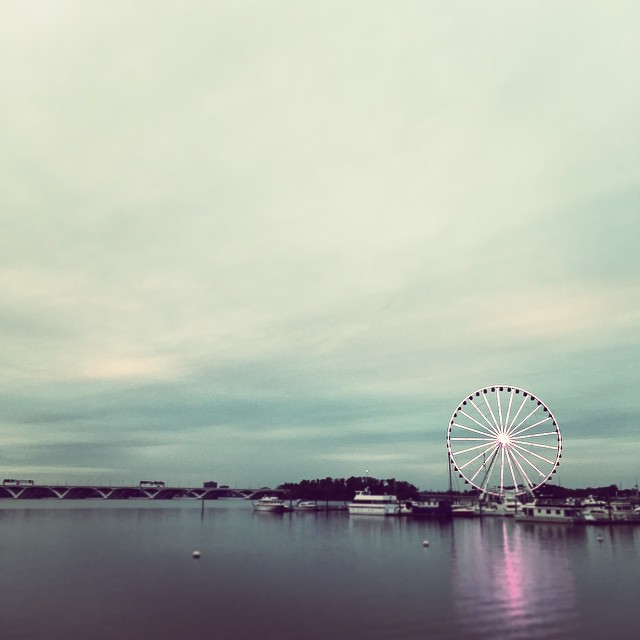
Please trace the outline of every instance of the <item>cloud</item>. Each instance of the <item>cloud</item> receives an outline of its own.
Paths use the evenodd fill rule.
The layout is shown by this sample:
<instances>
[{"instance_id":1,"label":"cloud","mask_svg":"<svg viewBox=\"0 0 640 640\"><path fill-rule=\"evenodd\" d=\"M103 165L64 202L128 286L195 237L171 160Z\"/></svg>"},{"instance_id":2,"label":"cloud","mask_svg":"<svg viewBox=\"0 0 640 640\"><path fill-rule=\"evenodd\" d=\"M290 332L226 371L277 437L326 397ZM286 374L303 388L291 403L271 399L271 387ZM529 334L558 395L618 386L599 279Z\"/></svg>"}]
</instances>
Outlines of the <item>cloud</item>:
<instances>
[{"instance_id":1,"label":"cloud","mask_svg":"<svg viewBox=\"0 0 640 640\"><path fill-rule=\"evenodd\" d=\"M389 457L385 473L400 478L404 471L420 484L446 482L446 467L438 472L448 418L460 397L486 383L509 382L539 393L569 426L567 442L588 440L605 424L627 444L634 422L638 323L637 180L638 171L637 6L622 2L614 12L596 3L549 8L500 2L444 6L409 1L391 10L383 4L305 3L212 3L192 1L179 6L164 2L104 5L8 3L0 27L9 62L0 72L0 96L7 111L0 125L0 223L0 330L2 407L0 425L13 465L46 468L46 447L59 445L59 467L111 469L128 477L129 469L193 479L214 475L259 484L291 480L301 474L350 475L360 456ZM602 408L617 420L594 420Z\"/></svg>"}]
</instances>

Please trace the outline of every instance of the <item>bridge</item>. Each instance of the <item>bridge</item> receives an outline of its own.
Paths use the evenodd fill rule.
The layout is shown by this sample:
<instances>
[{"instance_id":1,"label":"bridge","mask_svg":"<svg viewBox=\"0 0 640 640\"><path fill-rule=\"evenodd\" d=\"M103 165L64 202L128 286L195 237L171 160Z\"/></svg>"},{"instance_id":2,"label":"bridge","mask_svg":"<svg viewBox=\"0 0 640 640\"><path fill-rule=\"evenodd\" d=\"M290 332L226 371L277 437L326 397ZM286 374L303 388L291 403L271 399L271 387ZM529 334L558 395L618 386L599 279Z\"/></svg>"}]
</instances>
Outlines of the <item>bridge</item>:
<instances>
[{"instance_id":1,"label":"bridge","mask_svg":"<svg viewBox=\"0 0 640 640\"><path fill-rule=\"evenodd\" d=\"M136 499L149 500L195 499L200 500L213 500L224 498L257 499L265 495L283 495L284 491L270 488L251 489L209 488L205 487L137 486L76 485L66 484L44 485L31 484L27 485L0 485L0 499L50 499L73 500L93 499L116 500Z\"/></svg>"}]
</instances>

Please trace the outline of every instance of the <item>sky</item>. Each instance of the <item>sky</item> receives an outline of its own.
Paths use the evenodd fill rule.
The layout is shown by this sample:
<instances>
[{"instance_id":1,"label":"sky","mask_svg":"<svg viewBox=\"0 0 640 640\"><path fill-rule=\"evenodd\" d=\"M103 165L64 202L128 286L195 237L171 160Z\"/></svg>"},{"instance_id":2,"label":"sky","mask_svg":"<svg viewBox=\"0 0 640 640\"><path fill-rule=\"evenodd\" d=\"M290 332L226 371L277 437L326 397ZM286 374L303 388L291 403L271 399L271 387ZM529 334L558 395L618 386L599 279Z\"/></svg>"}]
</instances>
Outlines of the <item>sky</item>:
<instances>
[{"instance_id":1,"label":"sky","mask_svg":"<svg viewBox=\"0 0 640 640\"><path fill-rule=\"evenodd\" d=\"M444 490L448 485L447 430L452 413L464 397L487 384L510 384L533 392L554 412L564 439L563 458L552 482L570 487L636 484L639 473L640 304L640 117L640 5L634 1L461 1L157 0L90 2L79 0L2 0L0 9L0 475L54 483L135 483L144 478L192 487L210 479L236 487L261 487L313 478L361 476L406 480L423 489Z\"/></svg>"}]
</instances>

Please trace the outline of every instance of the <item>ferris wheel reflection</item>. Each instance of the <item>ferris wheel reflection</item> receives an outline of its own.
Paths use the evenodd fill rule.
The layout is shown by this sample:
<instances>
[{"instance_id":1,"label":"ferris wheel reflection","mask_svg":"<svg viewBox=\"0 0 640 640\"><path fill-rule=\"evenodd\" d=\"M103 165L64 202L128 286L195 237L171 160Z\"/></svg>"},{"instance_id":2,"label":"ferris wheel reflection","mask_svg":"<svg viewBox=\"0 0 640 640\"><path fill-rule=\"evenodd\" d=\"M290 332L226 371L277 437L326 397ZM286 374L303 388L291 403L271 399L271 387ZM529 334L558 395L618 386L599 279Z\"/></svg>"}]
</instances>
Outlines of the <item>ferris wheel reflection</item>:
<instances>
[{"instance_id":1,"label":"ferris wheel reflection","mask_svg":"<svg viewBox=\"0 0 640 640\"><path fill-rule=\"evenodd\" d=\"M454 530L452 566L452 586L456 610L456 624L466 638L481 637L485 628L502 628L501 638L538 638L548 640L551 628L556 637L573 637L577 628L577 617L574 613L576 597L574 579L567 557L566 548L571 536L584 535L584 531L556 525L528 525L503 519L483 522L456 522Z\"/></svg>"}]
</instances>

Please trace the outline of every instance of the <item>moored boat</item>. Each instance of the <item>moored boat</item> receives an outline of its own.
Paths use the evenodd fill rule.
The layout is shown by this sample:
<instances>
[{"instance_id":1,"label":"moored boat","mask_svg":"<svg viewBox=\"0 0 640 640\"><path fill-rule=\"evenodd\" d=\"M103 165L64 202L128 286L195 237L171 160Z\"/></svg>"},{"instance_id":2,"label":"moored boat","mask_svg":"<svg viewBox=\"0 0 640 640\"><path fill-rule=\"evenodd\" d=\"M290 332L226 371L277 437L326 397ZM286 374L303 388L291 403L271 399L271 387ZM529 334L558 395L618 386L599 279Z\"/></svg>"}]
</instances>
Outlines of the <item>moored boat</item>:
<instances>
[{"instance_id":1,"label":"moored boat","mask_svg":"<svg viewBox=\"0 0 640 640\"><path fill-rule=\"evenodd\" d=\"M522 505L520 501L516 490L510 489L504 491L498 495L499 491L496 487L491 495L482 496L479 502L474 505L477 514L483 516L491 516L512 517L518 512Z\"/></svg>"},{"instance_id":2,"label":"moored boat","mask_svg":"<svg viewBox=\"0 0 640 640\"><path fill-rule=\"evenodd\" d=\"M276 496L262 496L259 500L253 501L254 510L264 512L284 512L286 506L284 501L280 498Z\"/></svg>"},{"instance_id":3,"label":"moored boat","mask_svg":"<svg viewBox=\"0 0 640 640\"><path fill-rule=\"evenodd\" d=\"M514 516L515 522L540 522L566 524L571 524L584 523L585 519L581 510L573 504L567 504L563 502L545 502L536 499L531 502L524 504Z\"/></svg>"},{"instance_id":4,"label":"moored boat","mask_svg":"<svg viewBox=\"0 0 640 640\"><path fill-rule=\"evenodd\" d=\"M442 518L451 518L451 499L428 498L420 501L411 501L411 514L413 517Z\"/></svg>"},{"instance_id":5,"label":"moored boat","mask_svg":"<svg viewBox=\"0 0 640 640\"><path fill-rule=\"evenodd\" d=\"M590 500L588 499L582 502L582 508L586 522L592 524L597 524L640 523L640 511L629 502L621 500L616 500L609 502Z\"/></svg>"},{"instance_id":6,"label":"moored boat","mask_svg":"<svg viewBox=\"0 0 640 640\"><path fill-rule=\"evenodd\" d=\"M469 518L477 516L478 513L472 504L454 504L451 508L451 515L456 518L461 517Z\"/></svg>"},{"instance_id":7,"label":"moored boat","mask_svg":"<svg viewBox=\"0 0 640 640\"><path fill-rule=\"evenodd\" d=\"M316 501L312 500L301 500L294 506L295 510L306 511L314 511L318 510L318 506Z\"/></svg>"},{"instance_id":8,"label":"moored boat","mask_svg":"<svg viewBox=\"0 0 640 640\"><path fill-rule=\"evenodd\" d=\"M500 517L508 515L504 505L500 503L496 502L481 502L474 506L474 509L479 516L500 516Z\"/></svg>"},{"instance_id":9,"label":"moored boat","mask_svg":"<svg viewBox=\"0 0 640 640\"><path fill-rule=\"evenodd\" d=\"M348 505L348 510L350 515L366 515L389 516L399 515L400 511L400 504L396 496L392 495L379 495L371 494L368 490L356 492L354 499Z\"/></svg>"}]
</instances>

